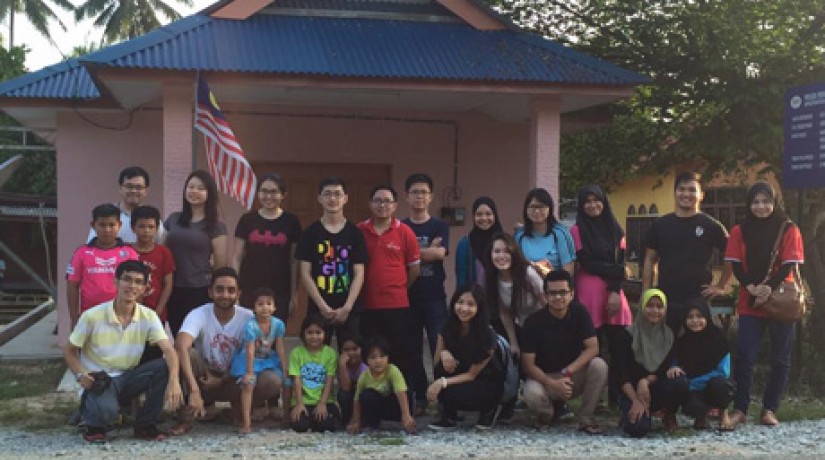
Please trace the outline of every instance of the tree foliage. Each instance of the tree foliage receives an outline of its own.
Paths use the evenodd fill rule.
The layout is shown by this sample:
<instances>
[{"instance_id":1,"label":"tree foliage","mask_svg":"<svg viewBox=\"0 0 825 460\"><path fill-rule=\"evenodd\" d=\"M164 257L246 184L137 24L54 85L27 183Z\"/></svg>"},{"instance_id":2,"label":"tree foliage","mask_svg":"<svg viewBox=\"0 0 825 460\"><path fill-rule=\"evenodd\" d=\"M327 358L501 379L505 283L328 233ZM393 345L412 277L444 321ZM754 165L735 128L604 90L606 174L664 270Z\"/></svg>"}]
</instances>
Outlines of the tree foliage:
<instances>
[{"instance_id":1,"label":"tree foliage","mask_svg":"<svg viewBox=\"0 0 825 460\"><path fill-rule=\"evenodd\" d=\"M48 28L49 21L55 21L65 31L66 27L59 19L50 5L53 4L66 11L74 11L74 6L69 0L49 0L48 2L44 0L0 0L0 20L10 19L10 29L13 22L13 15L22 13L24 16L38 32L46 38L52 39ZM10 32L10 42L13 35L13 28Z\"/></svg>"},{"instance_id":2,"label":"tree foliage","mask_svg":"<svg viewBox=\"0 0 825 460\"><path fill-rule=\"evenodd\" d=\"M158 13L169 20L180 19L180 15L168 2L161 0L87 0L75 9L76 21L94 17L94 25L104 29L101 43L112 43L122 40L131 39L146 33L162 25L158 17ZM187 6L192 6L192 0L173 0L177 3Z\"/></svg>"}]
</instances>

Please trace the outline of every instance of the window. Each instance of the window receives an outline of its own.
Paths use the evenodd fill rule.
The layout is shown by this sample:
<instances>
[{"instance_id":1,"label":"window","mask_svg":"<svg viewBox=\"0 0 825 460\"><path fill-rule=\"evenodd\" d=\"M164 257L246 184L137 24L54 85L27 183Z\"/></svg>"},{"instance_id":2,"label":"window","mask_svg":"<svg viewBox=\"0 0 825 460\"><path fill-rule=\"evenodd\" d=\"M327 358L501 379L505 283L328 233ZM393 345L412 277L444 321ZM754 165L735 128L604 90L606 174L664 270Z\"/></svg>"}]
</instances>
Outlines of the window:
<instances>
[{"instance_id":1,"label":"window","mask_svg":"<svg viewBox=\"0 0 825 460\"><path fill-rule=\"evenodd\" d=\"M645 238L649 227L656 217L638 216L629 216L626 220L626 262L634 262L639 264L639 273L641 273L642 264L644 259Z\"/></svg>"},{"instance_id":2,"label":"window","mask_svg":"<svg viewBox=\"0 0 825 460\"><path fill-rule=\"evenodd\" d=\"M744 220L746 211L746 199L747 189L743 187L725 187L721 188L708 189L705 193L701 206L702 211L718 220L728 231L735 225L740 223ZM724 254L718 254L715 258L714 263L718 265L722 265L724 258Z\"/></svg>"}]
</instances>

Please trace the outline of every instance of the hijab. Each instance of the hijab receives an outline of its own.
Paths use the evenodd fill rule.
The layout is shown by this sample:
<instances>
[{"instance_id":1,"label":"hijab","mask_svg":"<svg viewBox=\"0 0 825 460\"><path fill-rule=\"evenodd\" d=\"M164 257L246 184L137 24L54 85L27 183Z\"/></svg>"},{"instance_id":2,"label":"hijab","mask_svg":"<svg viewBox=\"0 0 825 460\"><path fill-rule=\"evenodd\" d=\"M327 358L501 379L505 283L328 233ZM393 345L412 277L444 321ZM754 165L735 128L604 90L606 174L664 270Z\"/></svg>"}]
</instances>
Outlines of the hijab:
<instances>
[{"instance_id":1,"label":"hijab","mask_svg":"<svg viewBox=\"0 0 825 460\"><path fill-rule=\"evenodd\" d=\"M754 285L761 282L769 272L770 268L771 252L784 223L788 220L788 216L782 209L774 189L771 185L765 182L757 182L747 191L746 206L746 215L741 228L746 249L745 254L745 261L749 278ZM774 202L774 209L771 215L765 218L759 218L754 215L751 209L751 205L758 193L765 194Z\"/></svg>"},{"instance_id":2,"label":"hijab","mask_svg":"<svg viewBox=\"0 0 825 460\"><path fill-rule=\"evenodd\" d=\"M644 316L640 310L633 322L627 329L632 339L632 351L636 361L645 368L648 372L655 373L670 352L674 341L673 331L666 324L664 318L657 324L651 324ZM667 300L665 294L659 289L652 288L643 292L641 305L643 310L652 297L658 297L667 310Z\"/></svg>"},{"instance_id":3,"label":"hijab","mask_svg":"<svg viewBox=\"0 0 825 460\"><path fill-rule=\"evenodd\" d=\"M582 250L595 260L617 263L616 251L625 233L614 216L609 202L606 195L598 185L587 185L579 191L578 198L576 224L581 235ZM594 195L603 205L603 211L596 217L589 217L584 210L584 205L589 195Z\"/></svg>"},{"instance_id":4,"label":"hijab","mask_svg":"<svg viewBox=\"0 0 825 460\"><path fill-rule=\"evenodd\" d=\"M491 197L483 196L478 198L473 202L472 209L473 220L476 212L481 205L487 205L492 211L495 221L491 228L484 230L477 227L474 221L473 228L469 233L468 237L475 259L482 260L482 256L488 249L490 242L495 234L502 231L502 228L495 204Z\"/></svg>"},{"instance_id":5,"label":"hijab","mask_svg":"<svg viewBox=\"0 0 825 460\"><path fill-rule=\"evenodd\" d=\"M719 363L729 352L728 342L722 331L713 324L709 308L704 301L689 303L686 312L685 319L682 324L684 333L675 343L673 349L673 356L676 360L676 364L683 369L688 377L696 377L706 374L715 368ZM697 309L706 320L706 327L698 332L691 331L687 326L687 314Z\"/></svg>"}]
</instances>

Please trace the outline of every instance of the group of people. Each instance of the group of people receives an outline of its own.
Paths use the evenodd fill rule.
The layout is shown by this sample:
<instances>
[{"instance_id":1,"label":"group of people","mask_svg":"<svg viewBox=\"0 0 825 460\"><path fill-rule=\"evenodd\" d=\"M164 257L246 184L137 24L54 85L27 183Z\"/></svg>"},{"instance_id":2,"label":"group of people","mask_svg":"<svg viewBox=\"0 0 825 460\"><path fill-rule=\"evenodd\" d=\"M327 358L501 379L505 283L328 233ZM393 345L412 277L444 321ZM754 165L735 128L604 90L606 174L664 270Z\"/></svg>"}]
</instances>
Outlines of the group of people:
<instances>
[{"instance_id":1,"label":"group of people","mask_svg":"<svg viewBox=\"0 0 825 460\"><path fill-rule=\"evenodd\" d=\"M523 223L511 234L504 231L493 198L480 196L472 205L473 229L456 244L456 290L448 304L444 287L449 243L449 225L428 213L435 186L427 174L413 174L404 182L409 218L396 218L399 195L390 185L377 185L370 194L371 218L355 225L343 214L348 198L345 182L332 176L317 187L322 218L305 228L282 205L287 192L286 181L273 173L258 181L259 209L243 214L235 230L233 251L229 250L227 226L219 219L217 186L207 171L193 171L185 181L182 210L161 221L159 210L144 205L150 178L144 169L132 166L120 173L121 202L94 207L89 241L75 252L67 270L69 310L73 328L64 357L82 388L81 412L86 440L101 442L123 406L145 392L145 400L135 419L135 436L159 440L168 435L156 427L164 408L177 411L178 422L168 434L188 433L195 419L215 417L215 401L230 401L233 418L243 432L251 431L253 418L279 412L295 431L327 431L343 425L352 433L378 428L382 420L396 420L409 433L417 430L415 417L430 403L438 402L439 416L429 427L438 430L456 427L459 411L478 411L476 427L484 430L512 417L516 399L506 388L521 385L521 399L543 424L569 416L567 401L580 396L578 427L589 435L603 432L593 415L603 393L622 410L620 425L630 436L642 436L650 430L652 415L660 413L665 429L675 429L678 409L695 419L695 428L707 427L709 414L718 409L723 431L746 422L753 368L765 328L771 337L771 366L760 423L777 425L776 411L787 383L794 324L768 319L758 307L803 259L800 231L786 218L773 187L761 181L749 189L745 221L728 232L720 223L699 210L703 194L699 175L684 172L675 179L675 211L654 221L647 235L639 312L633 313L622 288L627 279L624 234L601 187L588 185L579 192L576 223L570 230L555 219L553 198L541 187L529 191L523 206ZM731 274L739 280L739 330L733 378L727 340L712 322L708 299L725 292ZM283 336L299 282L308 294L307 314L300 328L301 345L287 354ZM725 269L715 284L710 269L714 251L725 254ZM424 366L424 335L433 359L433 382L429 382ZM778 257L769 252L779 237Z\"/></svg>"}]
</instances>

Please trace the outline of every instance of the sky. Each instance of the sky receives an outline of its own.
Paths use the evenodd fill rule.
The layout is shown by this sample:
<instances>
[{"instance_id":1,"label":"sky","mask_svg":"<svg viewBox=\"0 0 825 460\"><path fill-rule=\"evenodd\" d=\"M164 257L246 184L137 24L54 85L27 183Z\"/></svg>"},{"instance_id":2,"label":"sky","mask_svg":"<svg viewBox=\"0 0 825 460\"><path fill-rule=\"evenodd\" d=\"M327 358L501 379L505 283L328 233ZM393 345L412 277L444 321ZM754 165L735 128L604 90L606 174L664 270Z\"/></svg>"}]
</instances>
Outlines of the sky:
<instances>
[{"instance_id":1,"label":"sky","mask_svg":"<svg viewBox=\"0 0 825 460\"><path fill-rule=\"evenodd\" d=\"M41 35L19 14L15 16L15 31L14 35L15 46L25 44L29 49L26 60L26 66L29 71L35 71L47 66L58 63L71 53L74 47L100 42L102 34L102 29L94 27L91 19L75 24L73 13L62 11L47 0L65 25L68 30L64 32L56 21L50 22L50 31L55 44L50 43L46 38ZM186 16L202 9L218 0L193 0L193 6L189 7L181 5L173 0L167 0L167 3L177 10L182 16ZM9 31L8 20L0 22L0 34L4 46L8 46L8 39ZM83 0L70 0L76 5L81 4Z\"/></svg>"}]
</instances>

